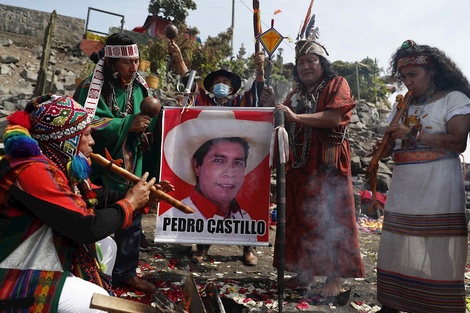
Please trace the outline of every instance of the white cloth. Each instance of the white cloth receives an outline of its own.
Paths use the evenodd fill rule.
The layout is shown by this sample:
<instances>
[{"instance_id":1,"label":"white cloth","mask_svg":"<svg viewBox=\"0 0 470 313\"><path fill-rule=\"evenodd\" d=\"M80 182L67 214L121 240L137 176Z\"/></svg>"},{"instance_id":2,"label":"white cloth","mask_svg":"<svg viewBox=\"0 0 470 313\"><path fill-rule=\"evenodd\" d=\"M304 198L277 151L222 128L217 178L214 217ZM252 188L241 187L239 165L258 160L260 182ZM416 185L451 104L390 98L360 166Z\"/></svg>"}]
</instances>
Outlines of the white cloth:
<instances>
[{"instance_id":1,"label":"white cloth","mask_svg":"<svg viewBox=\"0 0 470 313\"><path fill-rule=\"evenodd\" d=\"M212 218L208 219L199 211L191 199L188 197L180 201L188 206L195 209L195 213L187 214L173 207L162 214L157 216L156 229L156 235L155 242L199 243L214 244L245 245L250 242L256 244L258 235L263 235L265 233L255 234L250 231L242 231L236 232L234 227L229 231L220 231L220 227L215 226L220 224L216 224L229 220L242 220L251 223L256 223L247 212L241 209L239 212L233 213L226 219L218 215L214 215ZM164 225L164 218L178 218L179 221L195 221L195 228L184 227L184 230L180 232L170 231Z\"/></svg>"},{"instance_id":2,"label":"white cloth","mask_svg":"<svg viewBox=\"0 0 470 313\"><path fill-rule=\"evenodd\" d=\"M460 158L452 158L429 163L413 164L394 166L392 179L388 193L385 211L414 215L461 213L465 213L465 196ZM434 264L444 262L438 271L432 271L432 277L437 277L449 279L462 279L466 261L467 251L467 239L462 237L448 238L413 238L384 232L381 236L381 241L379 251L378 267L384 269L398 271L408 275L416 275L416 266L418 266L421 273L419 277L429 277L431 270L435 268ZM428 104L419 106L409 105L409 115L421 115L422 132L426 133L443 134L447 131L446 123L457 114L470 114L470 100L463 93L454 91L442 98ZM449 253L442 253L442 247L449 247ZM422 262L419 266L411 258ZM398 140L395 149L401 148ZM455 266L449 265L450 260Z\"/></svg>"},{"instance_id":3,"label":"white cloth","mask_svg":"<svg viewBox=\"0 0 470 313\"><path fill-rule=\"evenodd\" d=\"M62 290L58 305L58 313L100 313L105 311L94 309L90 309L91 300L94 293L105 295L109 295L106 290L99 286L70 274L66 279Z\"/></svg>"},{"instance_id":4,"label":"white cloth","mask_svg":"<svg viewBox=\"0 0 470 313\"><path fill-rule=\"evenodd\" d=\"M89 308L93 294L96 293L104 295L109 295L107 291L101 287L97 285L70 274L66 279L59 299L58 310L59 313L99 313L104 311ZM101 269L106 275L111 275L116 261L117 247L116 242L109 236L95 243L97 252L97 258Z\"/></svg>"},{"instance_id":5,"label":"white cloth","mask_svg":"<svg viewBox=\"0 0 470 313\"><path fill-rule=\"evenodd\" d=\"M31 269L62 272L63 271L61 263L54 245L52 230L48 225L44 224L24 241L4 260L0 264L0 268L11 268L24 270Z\"/></svg>"},{"instance_id":6,"label":"white cloth","mask_svg":"<svg viewBox=\"0 0 470 313\"><path fill-rule=\"evenodd\" d=\"M112 275L112 273L116 259L117 253L117 246L116 242L109 236L97 242L96 241L97 258L101 269L104 273L108 275Z\"/></svg>"},{"instance_id":7,"label":"white cloth","mask_svg":"<svg viewBox=\"0 0 470 313\"><path fill-rule=\"evenodd\" d=\"M453 214L465 213L465 195L460 158L453 157L430 162L410 164L395 164L385 207L384 229L381 236L377 266L379 272L395 273L413 278L413 281L462 281L462 287L467 256L467 238L463 236L437 236L433 235L438 229L431 227L426 222L426 216L433 215L431 220L436 221L437 216L444 218ZM438 134L445 134L447 130L447 122L454 116L460 114L470 114L470 99L460 92L450 92L444 97L428 104L419 106L410 105L408 113L412 121L413 117L419 117L423 133ZM401 227L397 224L391 224L393 229L403 231L387 231L387 212L397 213L393 218L399 218L407 223L407 228ZM415 229L428 226L427 236L413 235L408 235ZM389 290L394 288L384 281L383 285L391 289L382 293L384 298L388 298L389 293L392 297L394 292ZM397 140L395 149L400 149L401 143ZM424 283L421 292L428 292ZM398 291L402 286L396 286ZM425 146L418 144L421 149Z\"/></svg>"}]
</instances>

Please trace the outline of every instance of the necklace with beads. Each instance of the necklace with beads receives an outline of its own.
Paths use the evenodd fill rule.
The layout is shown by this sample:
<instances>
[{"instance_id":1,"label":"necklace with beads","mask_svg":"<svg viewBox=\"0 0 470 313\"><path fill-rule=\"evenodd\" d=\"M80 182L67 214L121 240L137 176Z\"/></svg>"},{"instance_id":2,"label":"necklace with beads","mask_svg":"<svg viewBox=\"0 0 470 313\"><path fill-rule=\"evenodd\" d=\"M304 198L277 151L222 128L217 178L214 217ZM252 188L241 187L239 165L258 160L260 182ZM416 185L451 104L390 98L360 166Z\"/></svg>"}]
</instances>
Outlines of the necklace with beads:
<instances>
[{"instance_id":1,"label":"necklace with beads","mask_svg":"<svg viewBox=\"0 0 470 313\"><path fill-rule=\"evenodd\" d=\"M411 103L417 105L425 105L436 95L438 90L436 88L432 87L432 90L426 94L430 94L429 95L424 97L420 97L414 96L412 99Z\"/></svg>"},{"instance_id":2,"label":"necklace with beads","mask_svg":"<svg viewBox=\"0 0 470 313\"><path fill-rule=\"evenodd\" d=\"M423 115L426 105L434 100L434 97L438 94L438 90L433 87L431 92L430 92L428 96L422 97L416 97L416 96L411 99L411 104L415 106L420 106L419 114L418 112L418 108L416 108L414 114L410 114L408 109L406 113L406 121L405 125L409 126L410 122L412 124L417 125L421 124L422 115ZM424 118L427 114L422 117Z\"/></svg>"},{"instance_id":3,"label":"necklace with beads","mask_svg":"<svg viewBox=\"0 0 470 313\"><path fill-rule=\"evenodd\" d=\"M293 158L292 165L293 168L300 168L306 165L310 152L311 142L313 131L313 127L292 122L288 130L289 138L289 143ZM297 103L292 103L293 109L296 114L304 114L315 113L317 109L317 105L320 94L327 83L325 78L315 89L305 95L303 94L300 88L293 98ZM303 129L303 138L299 138L301 135ZM300 148L300 156L298 153L298 148Z\"/></svg>"},{"instance_id":4,"label":"necklace with beads","mask_svg":"<svg viewBox=\"0 0 470 313\"><path fill-rule=\"evenodd\" d=\"M126 88L125 89L126 97L125 111L123 113L117 104L115 88L114 83L111 84L112 90L109 102L111 105L112 111L117 113L118 117L124 117L128 115L126 114L132 114L133 112L133 99L134 83L134 79L132 82L122 87Z\"/></svg>"}]
</instances>

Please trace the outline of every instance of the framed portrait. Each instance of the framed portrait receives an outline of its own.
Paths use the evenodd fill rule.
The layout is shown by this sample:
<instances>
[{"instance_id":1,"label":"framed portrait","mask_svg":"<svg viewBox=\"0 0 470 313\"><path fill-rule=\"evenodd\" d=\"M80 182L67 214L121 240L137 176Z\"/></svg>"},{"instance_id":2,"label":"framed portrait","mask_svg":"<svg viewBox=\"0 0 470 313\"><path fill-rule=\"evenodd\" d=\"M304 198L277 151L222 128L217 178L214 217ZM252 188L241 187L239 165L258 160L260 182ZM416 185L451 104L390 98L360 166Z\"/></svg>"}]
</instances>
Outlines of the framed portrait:
<instances>
[{"instance_id":1,"label":"framed portrait","mask_svg":"<svg viewBox=\"0 0 470 313\"><path fill-rule=\"evenodd\" d=\"M164 109L162 133L161 180L169 180L176 188L170 195L194 210L194 213L186 213L164 201L159 203L156 225L155 242L174 243L257 245L269 245L269 226L268 222L270 197L271 170L269 166L270 146L273 130L274 108L189 107L191 108L171 107Z\"/></svg>"}]
</instances>

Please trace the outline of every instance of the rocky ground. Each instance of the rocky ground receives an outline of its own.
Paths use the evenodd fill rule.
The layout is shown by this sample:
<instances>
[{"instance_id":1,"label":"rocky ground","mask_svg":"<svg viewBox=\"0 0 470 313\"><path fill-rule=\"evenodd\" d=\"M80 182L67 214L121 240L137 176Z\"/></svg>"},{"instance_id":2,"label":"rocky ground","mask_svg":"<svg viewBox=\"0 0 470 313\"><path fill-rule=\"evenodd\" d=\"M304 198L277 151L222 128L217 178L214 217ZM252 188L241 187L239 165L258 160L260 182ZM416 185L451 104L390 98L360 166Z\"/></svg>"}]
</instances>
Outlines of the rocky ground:
<instances>
[{"instance_id":1,"label":"rocky ground","mask_svg":"<svg viewBox=\"0 0 470 313\"><path fill-rule=\"evenodd\" d=\"M150 250L141 252L141 258L140 273L159 287L157 293L162 293L174 301L181 304L182 300L181 284L191 274L201 292L208 283L213 282L217 288L228 313L245 312L279 312L277 283L278 279L277 269L272 266L276 225L270 225L270 246L257 248L259 263L253 267L244 266L241 261L242 248L238 246L215 245L211 247L209 255L206 261L200 264L195 264L190 261L191 245L167 244L152 244ZM379 310L380 306L376 299L376 265L381 225L381 221L362 215L358 219L358 233L361 253L365 269L366 277L362 279L347 279L343 280L344 293L336 298L322 299L313 295L313 290L284 290L283 312L296 312L301 311L314 313L329 312L350 312L371 313ZM154 239L156 214L149 214L143 218L143 229L148 239ZM142 298L138 295L124 292L121 297L146 303L152 303L153 297ZM467 300L470 296L470 272L466 272ZM294 273L285 272L286 279ZM466 267L470 270L470 257ZM318 285L325 280L321 276Z\"/></svg>"},{"instance_id":2,"label":"rocky ground","mask_svg":"<svg viewBox=\"0 0 470 313\"><path fill-rule=\"evenodd\" d=\"M21 92L19 89L30 84L35 84L41 60L43 40L38 38L16 34L0 32L0 99L5 100L21 99L23 95L28 96L29 87ZM50 82L52 73L55 73L55 81L59 82L63 93L72 94L74 89L74 77L80 77L88 58L83 54L81 54L77 46L63 44L59 46L53 47L50 60L48 81ZM73 80L65 82L66 77L73 77ZM13 62L6 58L17 58ZM29 71L31 76L26 75Z\"/></svg>"},{"instance_id":3,"label":"rocky ground","mask_svg":"<svg viewBox=\"0 0 470 313\"><path fill-rule=\"evenodd\" d=\"M191 245L167 244L153 244L149 250L141 252L141 274L154 283L159 287L157 293L161 292L177 303L182 301L181 284L191 274L201 291L209 282L214 282L217 287L228 312L278 312L277 270L272 266L276 225L270 225L270 246L256 248L259 260L258 265L251 267L243 265L241 261L242 248L238 246L215 245L211 247L207 260L200 264L195 264L190 261ZM363 279L345 279L343 286L345 292L341 296L330 299L321 299L314 295L312 290L285 290L284 297L283 312L294 312L301 311L318 313L323 312L376 312L379 308L376 299L376 259L380 235L375 233L379 231L381 223L376 220L361 217L358 224L361 252L367 276ZM154 239L156 215L150 214L143 218L143 228L147 238ZM140 296L126 291L121 297L148 303L152 303L152 298L147 296L139 299ZM289 277L292 273L286 272L284 276ZM319 283L325 281L321 276Z\"/></svg>"}]
</instances>

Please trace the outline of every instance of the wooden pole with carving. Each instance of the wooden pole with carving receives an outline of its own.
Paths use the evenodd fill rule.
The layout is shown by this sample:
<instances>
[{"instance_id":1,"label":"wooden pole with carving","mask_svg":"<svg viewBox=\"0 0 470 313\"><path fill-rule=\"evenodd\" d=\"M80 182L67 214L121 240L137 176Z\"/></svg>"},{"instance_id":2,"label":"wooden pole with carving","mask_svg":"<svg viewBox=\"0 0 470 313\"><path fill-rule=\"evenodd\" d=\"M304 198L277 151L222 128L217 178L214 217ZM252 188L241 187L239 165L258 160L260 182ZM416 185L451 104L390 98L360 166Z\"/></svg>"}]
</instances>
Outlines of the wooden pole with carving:
<instances>
[{"instance_id":1,"label":"wooden pole with carving","mask_svg":"<svg viewBox=\"0 0 470 313\"><path fill-rule=\"evenodd\" d=\"M35 97L40 96L46 93L47 85L46 87L47 81L47 73L48 69L51 50L52 40L55 27L55 23L57 14L55 10L51 14L50 22L46 28L44 37L43 48L41 59L40 69L39 70L35 88L33 93Z\"/></svg>"}]
</instances>

